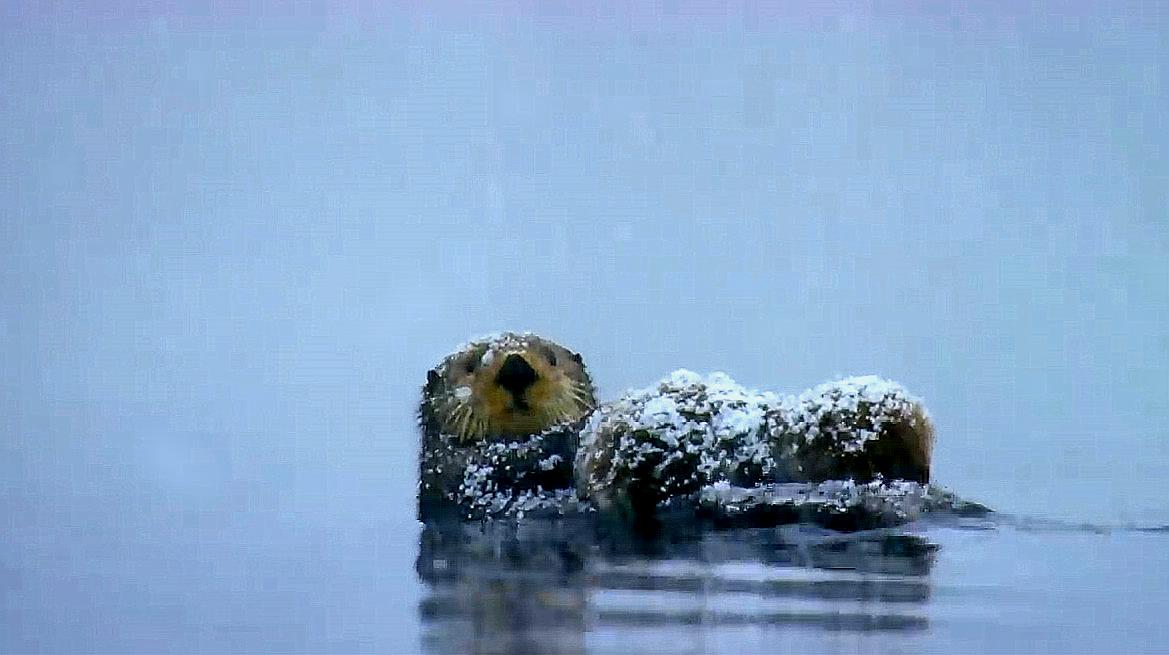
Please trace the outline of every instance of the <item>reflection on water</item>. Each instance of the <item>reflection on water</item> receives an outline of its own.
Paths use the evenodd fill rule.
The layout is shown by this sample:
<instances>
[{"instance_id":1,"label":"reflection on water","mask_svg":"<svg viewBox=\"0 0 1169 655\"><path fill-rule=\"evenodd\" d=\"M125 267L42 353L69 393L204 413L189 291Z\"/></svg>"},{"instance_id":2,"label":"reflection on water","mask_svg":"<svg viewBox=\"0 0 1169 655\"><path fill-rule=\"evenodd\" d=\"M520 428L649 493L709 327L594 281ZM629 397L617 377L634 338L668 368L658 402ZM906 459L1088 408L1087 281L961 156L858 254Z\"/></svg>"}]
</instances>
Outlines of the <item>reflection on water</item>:
<instances>
[{"instance_id":1,"label":"reflection on water","mask_svg":"<svg viewBox=\"0 0 1169 655\"><path fill-rule=\"evenodd\" d=\"M614 650L679 650L700 653L717 632L766 627L770 630L789 628L839 633L846 632L919 631L929 626L923 607L931 599L930 573L937 547L921 536L892 531L844 535L799 527L698 533L674 530L652 540L600 529L585 519L484 526L428 526L421 534L417 570L428 591L420 604L425 648L430 652L582 653L610 643Z\"/></svg>"}]
</instances>

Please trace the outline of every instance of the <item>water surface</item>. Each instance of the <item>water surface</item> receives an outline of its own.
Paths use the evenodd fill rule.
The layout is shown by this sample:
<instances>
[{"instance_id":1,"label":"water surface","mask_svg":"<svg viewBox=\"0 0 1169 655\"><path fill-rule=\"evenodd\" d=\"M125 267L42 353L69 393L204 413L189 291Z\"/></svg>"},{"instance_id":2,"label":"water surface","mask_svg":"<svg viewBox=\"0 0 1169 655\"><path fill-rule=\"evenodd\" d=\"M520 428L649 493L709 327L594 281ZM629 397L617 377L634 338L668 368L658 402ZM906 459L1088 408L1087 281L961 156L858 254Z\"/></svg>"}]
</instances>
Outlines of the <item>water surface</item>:
<instances>
[{"instance_id":1,"label":"water surface","mask_svg":"<svg viewBox=\"0 0 1169 655\"><path fill-rule=\"evenodd\" d=\"M995 525L996 519L968 525L931 526L844 535L802 527L710 533L662 542L634 543L584 538L576 531L535 526L501 537L499 529L442 537L432 528L423 537L418 574L429 584L419 607L426 652L534 652L587 653L658 652L1163 652L1169 631L1162 620L1169 534L1163 531L1099 530L1084 526Z\"/></svg>"}]
</instances>

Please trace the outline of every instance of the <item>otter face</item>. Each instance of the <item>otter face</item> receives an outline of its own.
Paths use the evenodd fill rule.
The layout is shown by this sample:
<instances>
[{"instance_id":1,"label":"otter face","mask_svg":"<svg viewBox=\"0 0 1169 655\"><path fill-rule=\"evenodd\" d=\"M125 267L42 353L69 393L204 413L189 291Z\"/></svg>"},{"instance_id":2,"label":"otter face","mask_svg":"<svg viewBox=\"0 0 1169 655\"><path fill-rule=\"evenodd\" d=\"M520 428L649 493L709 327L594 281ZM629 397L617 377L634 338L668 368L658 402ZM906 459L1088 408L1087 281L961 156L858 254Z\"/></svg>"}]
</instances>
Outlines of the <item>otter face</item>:
<instances>
[{"instance_id":1,"label":"otter face","mask_svg":"<svg viewBox=\"0 0 1169 655\"><path fill-rule=\"evenodd\" d=\"M429 372L420 412L424 430L456 436L462 441L472 441L501 437L520 437L539 433L556 424L580 419L595 406L594 390L580 355L548 340L529 334L507 333L472 343L450 356Z\"/></svg>"}]
</instances>

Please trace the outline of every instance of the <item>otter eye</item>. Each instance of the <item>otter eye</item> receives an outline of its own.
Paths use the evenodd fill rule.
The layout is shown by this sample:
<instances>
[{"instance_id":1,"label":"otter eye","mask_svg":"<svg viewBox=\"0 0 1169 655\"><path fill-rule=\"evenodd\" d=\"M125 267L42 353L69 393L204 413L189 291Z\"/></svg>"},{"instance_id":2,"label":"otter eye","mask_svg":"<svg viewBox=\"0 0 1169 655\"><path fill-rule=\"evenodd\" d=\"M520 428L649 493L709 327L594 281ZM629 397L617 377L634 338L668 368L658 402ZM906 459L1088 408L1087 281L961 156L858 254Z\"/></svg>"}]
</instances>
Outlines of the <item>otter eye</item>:
<instances>
[{"instance_id":1,"label":"otter eye","mask_svg":"<svg viewBox=\"0 0 1169 655\"><path fill-rule=\"evenodd\" d=\"M470 358L465 361L464 366L465 372L469 374L475 372L476 368L477 370L478 360L475 358Z\"/></svg>"},{"instance_id":2,"label":"otter eye","mask_svg":"<svg viewBox=\"0 0 1169 655\"><path fill-rule=\"evenodd\" d=\"M551 350L546 350L546 358L550 365L556 366L558 362L555 352Z\"/></svg>"}]
</instances>

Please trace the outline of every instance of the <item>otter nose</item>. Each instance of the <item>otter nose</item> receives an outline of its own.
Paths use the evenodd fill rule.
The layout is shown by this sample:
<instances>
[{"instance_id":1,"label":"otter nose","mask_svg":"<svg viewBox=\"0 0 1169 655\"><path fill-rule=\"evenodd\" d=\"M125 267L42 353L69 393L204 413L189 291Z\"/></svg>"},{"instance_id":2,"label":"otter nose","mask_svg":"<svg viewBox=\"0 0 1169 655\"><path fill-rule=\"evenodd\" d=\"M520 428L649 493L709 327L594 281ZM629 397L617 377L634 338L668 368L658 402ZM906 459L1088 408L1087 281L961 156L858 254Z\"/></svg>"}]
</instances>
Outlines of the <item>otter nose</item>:
<instances>
[{"instance_id":1,"label":"otter nose","mask_svg":"<svg viewBox=\"0 0 1169 655\"><path fill-rule=\"evenodd\" d=\"M514 396L518 397L537 380L536 372L523 357L517 354L509 354L498 372L495 381L501 387L507 390Z\"/></svg>"}]
</instances>

